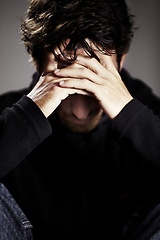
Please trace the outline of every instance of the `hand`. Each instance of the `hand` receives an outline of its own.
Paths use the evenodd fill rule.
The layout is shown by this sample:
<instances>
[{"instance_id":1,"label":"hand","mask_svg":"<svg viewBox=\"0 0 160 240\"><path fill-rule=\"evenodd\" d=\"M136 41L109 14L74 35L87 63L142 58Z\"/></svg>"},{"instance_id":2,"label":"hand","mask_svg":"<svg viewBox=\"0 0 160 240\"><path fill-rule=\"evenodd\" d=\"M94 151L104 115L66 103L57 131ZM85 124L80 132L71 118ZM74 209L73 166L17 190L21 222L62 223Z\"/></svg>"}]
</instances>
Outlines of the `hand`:
<instances>
[{"instance_id":1,"label":"hand","mask_svg":"<svg viewBox=\"0 0 160 240\"><path fill-rule=\"evenodd\" d=\"M63 88L59 86L58 82L63 80L61 79L63 78L56 77L54 73L53 74L54 71L57 67L57 63L52 53L51 53L47 55L47 56L43 73L39 80L33 89L28 95L28 97L32 99L41 110L47 118L57 107L58 107L62 100L63 100L72 94L79 93L77 94L87 95L87 93L82 90L78 89L79 90L72 88Z\"/></svg>"},{"instance_id":2,"label":"hand","mask_svg":"<svg viewBox=\"0 0 160 240\"><path fill-rule=\"evenodd\" d=\"M54 72L56 76L63 77L62 81L59 81L59 85L65 89L69 88L70 89L77 89L92 93L94 97L98 100L102 108L107 115L112 119L113 119L117 116L127 103L129 103L133 98L128 91L121 78L112 61L111 56L106 55L99 52L100 51L95 51L95 53L101 62L99 62L94 58L92 58L85 56L78 55L77 59L75 63L65 68L55 70Z\"/></svg>"}]
</instances>

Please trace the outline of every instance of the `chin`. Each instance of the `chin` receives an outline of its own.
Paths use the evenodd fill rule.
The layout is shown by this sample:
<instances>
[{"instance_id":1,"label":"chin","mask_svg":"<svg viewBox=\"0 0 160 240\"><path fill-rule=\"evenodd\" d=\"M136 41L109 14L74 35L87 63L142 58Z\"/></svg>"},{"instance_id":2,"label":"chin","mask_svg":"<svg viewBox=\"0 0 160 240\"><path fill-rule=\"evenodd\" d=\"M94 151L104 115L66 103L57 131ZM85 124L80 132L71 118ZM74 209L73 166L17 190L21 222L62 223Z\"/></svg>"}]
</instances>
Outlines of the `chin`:
<instances>
[{"instance_id":1,"label":"chin","mask_svg":"<svg viewBox=\"0 0 160 240\"><path fill-rule=\"evenodd\" d=\"M97 125L84 125L86 126L73 125L69 124L71 125L66 125L64 126L72 132L83 133L85 133L90 132L95 129Z\"/></svg>"},{"instance_id":2,"label":"chin","mask_svg":"<svg viewBox=\"0 0 160 240\"><path fill-rule=\"evenodd\" d=\"M83 123L83 122L76 123L73 121L69 121L69 119L66 120L65 118L61 118L61 121L64 126L69 130L72 132L83 133L85 133L90 132L96 128L101 118L101 115L99 115L94 118L90 119L87 123Z\"/></svg>"}]
</instances>

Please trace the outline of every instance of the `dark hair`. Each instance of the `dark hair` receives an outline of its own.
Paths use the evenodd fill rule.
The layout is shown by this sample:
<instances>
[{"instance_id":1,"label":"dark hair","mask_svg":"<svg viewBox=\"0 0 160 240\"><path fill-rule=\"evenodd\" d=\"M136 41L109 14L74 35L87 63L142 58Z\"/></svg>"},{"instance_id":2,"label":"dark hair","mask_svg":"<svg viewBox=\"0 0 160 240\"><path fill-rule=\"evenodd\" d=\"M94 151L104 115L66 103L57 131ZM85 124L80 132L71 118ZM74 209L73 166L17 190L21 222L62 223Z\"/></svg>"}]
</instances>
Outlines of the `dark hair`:
<instances>
[{"instance_id":1,"label":"dark hair","mask_svg":"<svg viewBox=\"0 0 160 240\"><path fill-rule=\"evenodd\" d=\"M133 16L129 14L128 8L124 0L31 0L27 12L26 19L23 20L21 25L22 33L22 39L28 52L39 67L41 66L43 57L46 51L51 51L54 53L55 48L60 46L66 39L70 39L70 41L66 48L67 51L62 52L65 58L73 60L76 59L76 50L79 48L83 48L91 56L92 50L85 40L87 38L93 42L101 51L105 51L106 54L116 53L120 61L122 55L128 51L133 35L134 30L133 25ZM74 52L73 56L69 57L64 53L68 51Z\"/></svg>"}]
</instances>

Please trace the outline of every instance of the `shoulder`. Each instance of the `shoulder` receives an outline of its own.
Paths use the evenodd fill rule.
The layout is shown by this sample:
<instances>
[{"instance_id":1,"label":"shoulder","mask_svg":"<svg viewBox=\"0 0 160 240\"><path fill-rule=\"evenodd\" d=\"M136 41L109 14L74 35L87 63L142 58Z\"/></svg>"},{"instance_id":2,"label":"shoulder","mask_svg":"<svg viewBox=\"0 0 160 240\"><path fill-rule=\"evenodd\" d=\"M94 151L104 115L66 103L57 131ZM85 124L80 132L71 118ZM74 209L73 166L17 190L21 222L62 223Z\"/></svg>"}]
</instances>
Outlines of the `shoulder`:
<instances>
[{"instance_id":1,"label":"shoulder","mask_svg":"<svg viewBox=\"0 0 160 240\"><path fill-rule=\"evenodd\" d=\"M139 79L133 77L129 74L127 70L123 69L122 70L120 74L122 78L122 79L132 96L137 99L142 103L148 107L148 108L152 109L155 114L159 114L160 112L160 98L154 94L152 90L146 83Z\"/></svg>"},{"instance_id":2,"label":"shoulder","mask_svg":"<svg viewBox=\"0 0 160 240\"><path fill-rule=\"evenodd\" d=\"M28 90L27 92L28 89L27 88L22 90L16 91L12 91L5 93L1 95L0 96L0 114L5 108L10 107L15 103L20 100L23 95L27 94Z\"/></svg>"},{"instance_id":3,"label":"shoulder","mask_svg":"<svg viewBox=\"0 0 160 240\"><path fill-rule=\"evenodd\" d=\"M2 94L0 96L0 114L5 108L10 107L15 103L21 99L23 95L27 95L31 90L38 80L38 76L39 77L37 73L34 73L32 77L32 80L30 85L29 86L29 87L22 89L14 91L10 91Z\"/></svg>"},{"instance_id":4,"label":"shoulder","mask_svg":"<svg viewBox=\"0 0 160 240\"><path fill-rule=\"evenodd\" d=\"M132 77L129 72L125 69L122 69L121 73L120 74L122 78L123 81L130 92L133 96L134 97L141 99L143 99L143 97L144 97L148 94L152 92L152 89L145 83L141 80L137 78Z\"/></svg>"}]
</instances>

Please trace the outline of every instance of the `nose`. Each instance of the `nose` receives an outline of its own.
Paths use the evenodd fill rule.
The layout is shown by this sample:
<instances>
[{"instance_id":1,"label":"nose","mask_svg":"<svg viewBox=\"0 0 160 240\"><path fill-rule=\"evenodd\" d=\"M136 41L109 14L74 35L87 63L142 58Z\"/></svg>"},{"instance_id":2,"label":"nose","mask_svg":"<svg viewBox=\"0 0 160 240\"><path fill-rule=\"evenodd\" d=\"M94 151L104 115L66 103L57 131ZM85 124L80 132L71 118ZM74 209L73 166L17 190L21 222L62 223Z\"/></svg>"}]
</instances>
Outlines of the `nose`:
<instances>
[{"instance_id":1,"label":"nose","mask_svg":"<svg viewBox=\"0 0 160 240\"><path fill-rule=\"evenodd\" d=\"M73 94L72 103L72 112L75 117L80 120L84 120L87 119L88 116L90 112L90 110L88 102L87 96L79 95L80 94L75 94L74 96Z\"/></svg>"}]
</instances>

